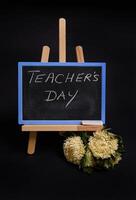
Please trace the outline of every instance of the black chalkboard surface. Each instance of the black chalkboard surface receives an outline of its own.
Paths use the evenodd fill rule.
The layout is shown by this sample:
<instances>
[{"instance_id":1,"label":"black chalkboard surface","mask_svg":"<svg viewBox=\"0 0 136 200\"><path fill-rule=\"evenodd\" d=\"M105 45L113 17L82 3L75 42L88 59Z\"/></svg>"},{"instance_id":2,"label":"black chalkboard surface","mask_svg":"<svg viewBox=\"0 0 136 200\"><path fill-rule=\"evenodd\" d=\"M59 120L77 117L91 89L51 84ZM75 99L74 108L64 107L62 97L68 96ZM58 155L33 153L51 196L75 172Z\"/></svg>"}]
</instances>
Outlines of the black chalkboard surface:
<instances>
[{"instance_id":1,"label":"black chalkboard surface","mask_svg":"<svg viewBox=\"0 0 136 200\"><path fill-rule=\"evenodd\" d=\"M83 120L105 120L105 63L68 63L64 64L56 63L19 63L19 123L23 124L79 124Z\"/></svg>"}]
</instances>

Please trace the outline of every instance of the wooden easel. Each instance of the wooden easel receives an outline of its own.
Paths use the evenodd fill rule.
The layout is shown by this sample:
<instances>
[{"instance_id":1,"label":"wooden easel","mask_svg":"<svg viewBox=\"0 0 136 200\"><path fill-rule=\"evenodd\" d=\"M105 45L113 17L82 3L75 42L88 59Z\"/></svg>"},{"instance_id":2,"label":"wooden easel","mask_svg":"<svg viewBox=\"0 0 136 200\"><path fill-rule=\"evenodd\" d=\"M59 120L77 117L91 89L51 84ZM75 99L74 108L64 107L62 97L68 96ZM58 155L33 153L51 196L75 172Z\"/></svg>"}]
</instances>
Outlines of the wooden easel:
<instances>
[{"instance_id":1,"label":"wooden easel","mask_svg":"<svg viewBox=\"0 0 136 200\"><path fill-rule=\"evenodd\" d=\"M37 132L47 132L56 131L54 132L63 131L93 131L100 130L104 127L101 125L22 125L22 131L25 132L29 132L28 146L27 151L28 154L34 154L35 150L37 136ZM64 18L60 18L59 21L59 62L66 62L66 21ZM48 46L44 46L42 50L41 62L48 62L49 58L50 49ZM81 46L76 46L76 50L77 62L84 62L84 58L83 49Z\"/></svg>"}]
</instances>

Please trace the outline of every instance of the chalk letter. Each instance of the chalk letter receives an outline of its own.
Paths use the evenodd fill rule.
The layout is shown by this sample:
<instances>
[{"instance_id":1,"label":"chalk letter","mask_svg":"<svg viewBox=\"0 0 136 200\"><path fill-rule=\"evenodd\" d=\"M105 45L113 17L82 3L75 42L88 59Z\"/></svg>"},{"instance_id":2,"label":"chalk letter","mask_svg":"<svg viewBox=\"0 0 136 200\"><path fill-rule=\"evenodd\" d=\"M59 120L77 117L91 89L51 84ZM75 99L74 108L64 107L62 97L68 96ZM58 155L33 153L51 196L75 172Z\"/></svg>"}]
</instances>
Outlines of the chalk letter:
<instances>
[{"instance_id":1,"label":"chalk letter","mask_svg":"<svg viewBox=\"0 0 136 200\"><path fill-rule=\"evenodd\" d=\"M97 72L94 72L94 78L93 81L96 82L100 79L98 78L99 76L99 74L95 74Z\"/></svg>"},{"instance_id":2,"label":"chalk letter","mask_svg":"<svg viewBox=\"0 0 136 200\"><path fill-rule=\"evenodd\" d=\"M64 74L58 74L55 79L55 82L59 84L63 83L63 81L58 81L57 79L61 76L65 77L64 76Z\"/></svg>"},{"instance_id":3,"label":"chalk letter","mask_svg":"<svg viewBox=\"0 0 136 200\"><path fill-rule=\"evenodd\" d=\"M35 83L41 83L43 79L43 76L47 75L45 74L40 74L38 75L37 75L35 79Z\"/></svg>"},{"instance_id":4,"label":"chalk letter","mask_svg":"<svg viewBox=\"0 0 136 200\"><path fill-rule=\"evenodd\" d=\"M83 79L82 75L83 77L84 73L80 73L77 75L76 82L82 82L82 77Z\"/></svg>"},{"instance_id":5,"label":"chalk letter","mask_svg":"<svg viewBox=\"0 0 136 200\"><path fill-rule=\"evenodd\" d=\"M70 78L70 73L68 73L66 78L65 81L66 84L69 79L70 81L71 82L72 82L74 77L74 72Z\"/></svg>"},{"instance_id":6,"label":"chalk letter","mask_svg":"<svg viewBox=\"0 0 136 200\"><path fill-rule=\"evenodd\" d=\"M92 74L91 73L87 74L84 78L84 83L86 80L87 79L90 83L91 79L90 79L92 76Z\"/></svg>"},{"instance_id":7,"label":"chalk letter","mask_svg":"<svg viewBox=\"0 0 136 200\"><path fill-rule=\"evenodd\" d=\"M54 73L49 73L47 78L46 78L45 82L48 82L49 79L51 79L51 83L55 82L54 81Z\"/></svg>"},{"instance_id":8,"label":"chalk letter","mask_svg":"<svg viewBox=\"0 0 136 200\"><path fill-rule=\"evenodd\" d=\"M61 96L65 101L65 95L63 91L62 91L58 97L57 98L58 101Z\"/></svg>"},{"instance_id":9,"label":"chalk letter","mask_svg":"<svg viewBox=\"0 0 136 200\"><path fill-rule=\"evenodd\" d=\"M47 92L48 94L47 98L43 100L49 102L50 101L54 101L56 99L57 95L58 94L54 91L52 90L47 90L43 92Z\"/></svg>"},{"instance_id":10,"label":"chalk letter","mask_svg":"<svg viewBox=\"0 0 136 200\"><path fill-rule=\"evenodd\" d=\"M68 102L65 107L66 109L68 106L74 99L78 93L78 89L75 93L76 94L71 95L69 90L68 95L68 96L72 97Z\"/></svg>"},{"instance_id":11,"label":"chalk letter","mask_svg":"<svg viewBox=\"0 0 136 200\"><path fill-rule=\"evenodd\" d=\"M32 73L29 81L29 84L31 84L33 78L35 73L37 73L41 71L39 70L35 70L31 71L28 71L28 73Z\"/></svg>"}]
</instances>

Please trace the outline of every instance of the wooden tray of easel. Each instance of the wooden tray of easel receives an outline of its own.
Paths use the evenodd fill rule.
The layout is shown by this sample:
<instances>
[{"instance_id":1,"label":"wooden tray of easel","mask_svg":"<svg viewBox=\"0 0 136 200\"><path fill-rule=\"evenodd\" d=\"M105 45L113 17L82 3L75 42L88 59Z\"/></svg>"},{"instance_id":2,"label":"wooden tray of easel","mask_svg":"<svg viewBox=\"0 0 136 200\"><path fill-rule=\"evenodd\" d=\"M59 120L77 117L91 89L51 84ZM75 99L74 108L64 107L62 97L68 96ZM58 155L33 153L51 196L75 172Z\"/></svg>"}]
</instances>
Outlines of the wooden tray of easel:
<instances>
[{"instance_id":1,"label":"wooden tray of easel","mask_svg":"<svg viewBox=\"0 0 136 200\"><path fill-rule=\"evenodd\" d=\"M22 125L22 131L25 132L29 132L28 146L27 151L28 154L34 154L35 150L37 135L38 132L51 132L70 131L94 131L101 130L103 127L103 125ZM64 63L66 62L66 21L64 18L60 18L59 21L59 62ZM48 62L49 59L50 49L48 46L44 46L42 50L41 62ZM84 62L84 58L83 49L81 46L76 46L76 52L77 62L83 63Z\"/></svg>"}]
</instances>

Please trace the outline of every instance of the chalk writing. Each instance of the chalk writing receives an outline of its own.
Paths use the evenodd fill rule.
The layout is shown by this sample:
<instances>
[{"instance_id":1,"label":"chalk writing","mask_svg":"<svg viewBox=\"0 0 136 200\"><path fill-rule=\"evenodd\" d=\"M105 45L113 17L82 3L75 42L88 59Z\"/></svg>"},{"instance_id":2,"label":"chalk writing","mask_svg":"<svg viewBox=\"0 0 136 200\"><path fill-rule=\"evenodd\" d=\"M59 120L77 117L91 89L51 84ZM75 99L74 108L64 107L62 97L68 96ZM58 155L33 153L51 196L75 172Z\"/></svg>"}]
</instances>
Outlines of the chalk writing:
<instances>
[{"instance_id":1,"label":"chalk writing","mask_svg":"<svg viewBox=\"0 0 136 200\"><path fill-rule=\"evenodd\" d=\"M52 102L56 100L56 101L61 100L66 101L65 109L66 108L67 108L74 99L76 96L78 92L78 90L77 90L73 93L70 91L67 92L67 93L63 91L62 91L59 93L55 92L57 91L51 90L48 90L44 91L46 94L46 98L43 100L47 102Z\"/></svg>"},{"instance_id":2,"label":"chalk writing","mask_svg":"<svg viewBox=\"0 0 136 200\"><path fill-rule=\"evenodd\" d=\"M34 63L27 65L27 63L20 69L19 67L19 77L22 84L21 98L21 102L22 106L20 110L22 113L20 116L25 120L34 120L34 122L39 123L39 119L44 125L44 120L64 120L63 123L66 120L70 120L70 124L75 122L71 122L71 120L96 120L101 119L102 113L102 100L104 95L103 90L105 77L103 69L101 65L90 64L73 64L75 63L69 65L65 64L64 65L60 64ZM20 91L20 84L19 89Z\"/></svg>"},{"instance_id":3,"label":"chalk writing","mask_svg":"<svg viewBox=\"0 0 136 200\"><path fill-rule=\"evenodd\" d=\"M94 71L93 73L70 73L70 72L66 74L62 74L56 73L56 74L52 72L50 73L43 73L39 70L34 70L32 72L32 70L27 72L30 74L29 83L29 84L36 83L53 83L61 84L66 83L71 83L76 82L80 83L91 82L95 82L99 81L99 79L100 75Z\"/></svg>"},{"instance_id":4,"label":"chalk writing","mask_svg":"<svg viewBox=\"0 0 136 200\"><path fill-rule=\"evenodd\" d=\"M65 89L65 85L70 84L72 88L72 84L83 84L88 83L92 84L99 81L100 75L99 73L95 71L95 70L90 73L86 72L78 73L79 72L74 73L70 72L64 73L46 72L46 70L43 71L39 70L30 70L28 71L27 71L29 75L29 82L30 86L32 84L40 85L39 84L45 85L46 90L42 91L44 92L44 98L43 100L47 103L58 101L64 102L64 107L67 108L69 107L72 102L74 102L75 99L78 98L79 91L78 86L74 90L70 88L68 89L70 90L58 90L57 88L52 89L49 87L50 83L51 85L55 84L55 88L57 84L58 85L62 85L63 84ZM46 88L46 84L48 85L48 88Z\"/></svg>"}]
</instances>

